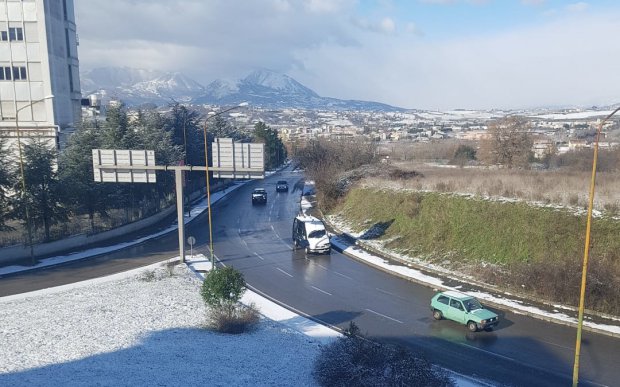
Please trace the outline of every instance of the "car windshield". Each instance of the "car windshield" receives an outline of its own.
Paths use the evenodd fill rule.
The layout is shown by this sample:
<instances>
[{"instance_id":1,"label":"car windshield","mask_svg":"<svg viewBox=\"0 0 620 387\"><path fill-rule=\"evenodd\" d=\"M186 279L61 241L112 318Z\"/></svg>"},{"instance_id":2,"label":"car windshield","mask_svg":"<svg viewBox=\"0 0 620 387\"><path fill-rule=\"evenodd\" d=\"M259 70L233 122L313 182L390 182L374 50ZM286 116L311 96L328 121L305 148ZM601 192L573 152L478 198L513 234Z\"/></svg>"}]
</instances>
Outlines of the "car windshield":
<instances>
[{"instance_id":1,"label":"car windshield","mask_svg":"<svg viewBox=\"0 0 620 387\"><path fill-rule=\"evenodd\" d=\"M311 231L308 236L310 238L319 238L325 236L326 234L325 230L313 230L315 231Z\"/></svg>"},{"instance_id":2,"label":"car windshield","mask_svg":"<svg viewBox=\"0 0 620 387\"><path fill-rule=\"evenodd\" d=\"M253 192L256 194L264 194L266 191L263 189L257 189Z\"/></svg>"},{"instance_id":3,"label":"car windshield","mask_svg":"<svg viewBox=\"0 0 620 387\"><path fill-rule=\"evenodd\" d=\"M466 308L468 312L473 311L479 309L483 309L481 304L480 303L477 299L470 299L464 301L465 308Z\"/></svg>"},{"instance_id":4,"label":"car windshield","mask_svg":"<svg viewBox=\"0 0 620 387\"><path fill-rule=\"evenodd\" d=\"M278 183L276 184L285 185L288 183L286 181L278 181Z\"/></svg>"}]
</instances>

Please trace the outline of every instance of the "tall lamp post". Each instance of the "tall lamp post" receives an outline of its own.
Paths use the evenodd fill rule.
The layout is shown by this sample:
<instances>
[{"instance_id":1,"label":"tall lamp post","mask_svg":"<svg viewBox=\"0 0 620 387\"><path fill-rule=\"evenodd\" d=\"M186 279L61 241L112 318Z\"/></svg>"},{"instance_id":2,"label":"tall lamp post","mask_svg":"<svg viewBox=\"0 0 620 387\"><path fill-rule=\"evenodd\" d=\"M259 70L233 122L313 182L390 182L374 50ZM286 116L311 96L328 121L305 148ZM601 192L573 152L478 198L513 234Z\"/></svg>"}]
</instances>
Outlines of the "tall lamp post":
<instances>
[{"instance_id":1,"label":"tall lamp post","mask_svg":"<svg viewBox=\"0 0 620 387\"><path fill-rule=\"evenodd\" d=\"M19 158L20 171L22 191L21 196L23 205L25 209L26 223L28 237L28 241L30 252L30 256L32 263L34 263L33 242L32 237L32 233L29 214L28 203L24 203L24 198L26 194L26 183L24 171L23 155L22 151L21 136L19 125L19 115L20 111L30 107L35 104L54 97L53 95L49 95L39 99L31 102L21 107L16 110L15 122L17 138Z\"/></svg>"},{"instance_id":2,"label":"tall lamp post","mask_svg":"<svg viewBox=\"0 0 620 387\"><path fill-rule=\"evenodd\" d=\"M248 106L248 102L243 102L238 105L216 113L212 112L208 113L207 117L205 118L203 128L204 140L205 162L206 189L207 193L208 212L209 232L209 238L210 258L212 270L215 270L215 260L213 244L212 229L212 216L211 212L210 191L209 166L208 165L208 148L207 125L209 120L235 109L243 107Z\"/></svg>"},{"instance_id":3,"label":"tall lamp post","mask_svg":"<svg viewBox=\"0 0 620 387\"><path fill-rule=\"evenodd\" d=\"M578 383L579 367L581 340L585 299L585 294L587 270L589 256L590 238L591 224L593 208L597 164L599 140L602 129L604 123L620 110L620 108L617 108L603 120L598 125L594 147L594 150L589 198L589 203L587 215L584 256L582 270L582 276L580 294L580 299L578 313L578 321L574 363L572 386L576 387Z\"/></svg>"}]
</instances>

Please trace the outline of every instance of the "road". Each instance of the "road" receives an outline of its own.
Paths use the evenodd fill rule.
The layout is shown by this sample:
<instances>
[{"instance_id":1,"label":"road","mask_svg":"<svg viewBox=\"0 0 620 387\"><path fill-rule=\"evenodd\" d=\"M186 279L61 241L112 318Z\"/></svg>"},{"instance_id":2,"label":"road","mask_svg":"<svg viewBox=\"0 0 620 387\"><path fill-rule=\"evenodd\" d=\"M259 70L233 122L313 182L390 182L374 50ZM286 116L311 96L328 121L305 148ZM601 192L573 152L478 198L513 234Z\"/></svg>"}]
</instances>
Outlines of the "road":
<instances>
[{"instance_id":1,"label":"road","mask_svg":"<svg viewBox=\"0 0 620 387\"><path fill-rule=\"evenodd\" d=\"M494 331L471 333L465 327L449 321L433 321L429 307L430 299L434 293L432 289L380 271L334 251L330 255L306 257L303 251L292 251L290 235L293 217L298 211L303 175L287 170L281 174L248 184L231 193L215 205L213 211L214 251L221 262L242 271L251 288L316 320L342 328L354 321L368 337L405 346L425 355L430 361L463 374L508 385L523 386L542 386L569 385L571 381L576 332L574 328L553 324L507 311L494 310L500 315L501 323ZM174 233L138 246L96 258L36 272L9 276L0 279L0 296L96 277L159 261L175 255L177 241ZM581 354L580 385L616 385L620 377L620 339L584 331ZM204 213L190 225L186 235L194 235L197 240L195 250L208 255L208 222ZM251 189L264 186L269 194L267 204L252 206L250 198ZM285 178L291 188L288 193L275 193L275 181Z\"/></svg>"}]
</instances>

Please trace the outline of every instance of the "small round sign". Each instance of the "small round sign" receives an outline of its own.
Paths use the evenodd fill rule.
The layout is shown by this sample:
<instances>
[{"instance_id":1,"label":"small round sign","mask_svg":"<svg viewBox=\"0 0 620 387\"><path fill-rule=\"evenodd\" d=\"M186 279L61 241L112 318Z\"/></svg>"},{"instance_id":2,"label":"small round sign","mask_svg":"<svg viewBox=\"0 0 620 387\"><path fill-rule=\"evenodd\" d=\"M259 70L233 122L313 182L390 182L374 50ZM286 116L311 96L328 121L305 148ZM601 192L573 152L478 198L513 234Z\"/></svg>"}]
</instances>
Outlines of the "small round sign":
<instances>
[{"instance_id":1,"label":"small round sign","mask_svg":"<svg viewBox=\"0 0 620 387\"><path fill-rule=\"evenodd\" d=\"M195 237L191 236L190 235L187 239L187 243L191 245L193 245L197 242L196 241Z\"/></svg>"}]
</instances>

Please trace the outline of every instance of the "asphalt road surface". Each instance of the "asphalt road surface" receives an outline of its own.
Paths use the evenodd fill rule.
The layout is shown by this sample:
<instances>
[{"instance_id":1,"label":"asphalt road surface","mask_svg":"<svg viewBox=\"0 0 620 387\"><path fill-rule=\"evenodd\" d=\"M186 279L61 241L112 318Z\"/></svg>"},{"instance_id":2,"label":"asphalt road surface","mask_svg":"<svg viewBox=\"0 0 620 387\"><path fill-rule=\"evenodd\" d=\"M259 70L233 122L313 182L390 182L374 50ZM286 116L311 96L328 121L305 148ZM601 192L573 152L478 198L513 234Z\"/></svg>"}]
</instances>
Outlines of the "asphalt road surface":
<instances>
[{"instance_id":1,"label":"asphalt road surface","mask_svg":"<svg viewBox=\"0 0 620 387\"><path fill-rule=\"evenodd\" d=\"M501 317L500 325L491 332L469 332L466 327L447 320L434 321L428 305L435 290L374 269L333 250L331 255L307 256L302 250L292 251L291 238L292 219L298 213L303 174L288 170L263 180L252 182L234 191L213 206L214 252L221 262L242 271L249 287L318 321L345 329L353 320L368 337L405 346L425 355L430 361L463 374L506 385L521 386L565 386L571 384L576 329L546 322L507 311L495 310ZM177 254L177 234L172 233L137 246L98 257L34 272L0 277L0 296L24 292L111 274L166 259ZM580 385L620 385L620 339L584 331L581 352ZM195 251L208 255L208 225L206 212L189 225L186 235L194 235L197 241ZM251 205L250 191L256 187L265 187L268 193L267 205ZM275 182L286 178L290 188L288 193L276 193Z\"/></svg>"}]
</instances>

